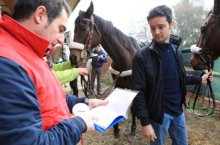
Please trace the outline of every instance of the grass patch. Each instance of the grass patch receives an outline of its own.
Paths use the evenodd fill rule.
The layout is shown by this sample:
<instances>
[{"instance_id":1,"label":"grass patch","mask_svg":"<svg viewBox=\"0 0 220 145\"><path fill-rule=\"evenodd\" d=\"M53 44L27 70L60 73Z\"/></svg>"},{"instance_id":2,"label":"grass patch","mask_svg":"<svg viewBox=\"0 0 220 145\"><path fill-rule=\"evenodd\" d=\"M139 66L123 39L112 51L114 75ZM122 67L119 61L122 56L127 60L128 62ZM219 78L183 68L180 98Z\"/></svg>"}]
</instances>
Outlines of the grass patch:
<instances>
[{"instance_id":1,"label":"grass patch","mask_svg":"<svg viewBox=\"0 0 220 145\"><path fill-rule=\"evenodd\" d=\"M196 102L195 106L194 107L194 111L193 108L193 101L195 100L188 102L188 107L195 115L202 116L216 116L215 111L213 113L213 104L204 104L200 102Z\"/></svg>"}]
</instances>

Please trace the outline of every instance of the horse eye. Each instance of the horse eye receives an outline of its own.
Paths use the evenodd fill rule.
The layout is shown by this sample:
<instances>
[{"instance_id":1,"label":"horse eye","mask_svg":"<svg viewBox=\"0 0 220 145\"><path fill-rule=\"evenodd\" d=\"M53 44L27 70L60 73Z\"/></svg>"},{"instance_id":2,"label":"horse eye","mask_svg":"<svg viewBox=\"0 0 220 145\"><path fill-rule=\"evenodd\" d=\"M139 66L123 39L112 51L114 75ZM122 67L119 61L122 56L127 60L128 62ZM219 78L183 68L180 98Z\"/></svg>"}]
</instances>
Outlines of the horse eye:
<instances>
[{"instance_id":1,"label":"horse eye","mask_svg":"<svg viewBox=\"0 0 220 145\"><path fill-rule=\"evenodd\" d=\"M81 20L80 23L81 26L88 26L89 24L89 22L84 20Z\"/></svg>"},{"instance_id":2,"label":"horse eye","mask_svg":"<svg viewBox=\"0 0 220 145\"><path fill-rule=\"evenodd\" d=\"M87 21L81 20L80 23L80 28L84 31L88 30L89 28L89 22Z\"/></svg>"},{"instance_id":3,"label":"horse eye","mask_svg":"<svg viewBox=\"0 0 220 145\"><path fill-rule=\"evenodd\" d=\"M86 22L84 21L80 21L80 25L86 25Z\"/></svg>"}]
</instances>

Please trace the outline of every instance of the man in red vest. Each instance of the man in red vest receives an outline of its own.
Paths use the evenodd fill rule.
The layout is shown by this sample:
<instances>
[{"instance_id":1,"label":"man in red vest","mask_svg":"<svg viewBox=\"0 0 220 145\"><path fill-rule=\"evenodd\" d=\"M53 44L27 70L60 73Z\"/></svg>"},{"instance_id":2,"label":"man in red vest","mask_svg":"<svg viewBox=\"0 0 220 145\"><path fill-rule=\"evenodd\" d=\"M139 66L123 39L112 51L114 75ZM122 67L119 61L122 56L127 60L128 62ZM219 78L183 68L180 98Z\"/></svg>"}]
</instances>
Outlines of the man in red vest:
<instances>
[{"instance_id":1,"label":"man in red vest","mask_svg":"<svg viewBox=\"0 0 220 145\"><path fill-rule=\"evenodd\" d=\"M69 7L65 0L16 0L14 3L14 13L12 12L12 18L4 14L0 19L0 77L0 135L0 145L9 145L13 144L20 145L37 145L41 144L52 145L70 145L77 144L83 132L92 130L94 129L92 120L95 116L89 116L85 114L73 117L71 114L72 107L78 103L88 103L89 107L91 108L106 104L106 101L96 99L92 99L88 102L86 98L78 98L74 96L66 96L61 84L52 72L50 68L43 58L50 53L55 45L63 42L68 17L70 13ZM6 5L7 5L9 1L5 1Z\"/></svg>"}]
</instances>

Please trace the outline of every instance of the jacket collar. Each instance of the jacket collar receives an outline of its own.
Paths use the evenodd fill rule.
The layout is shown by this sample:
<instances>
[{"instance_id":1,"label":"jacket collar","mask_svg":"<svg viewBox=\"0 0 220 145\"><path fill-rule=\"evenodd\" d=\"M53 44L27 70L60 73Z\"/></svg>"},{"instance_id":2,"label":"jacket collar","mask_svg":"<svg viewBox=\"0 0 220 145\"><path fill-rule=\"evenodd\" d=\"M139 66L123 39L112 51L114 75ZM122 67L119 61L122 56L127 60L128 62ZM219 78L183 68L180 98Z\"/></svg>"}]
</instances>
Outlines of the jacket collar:
<instances>
[{"instance_id":1,"label":"jacket collar","mask_svg":"<svg viewBox=\"0 0 220 145\"><path fill-rule=\"evenodd\" d=\"M154 49L155 47L155 41L153 39L149 47L150 49Z\"/></svg>"},{"instance_id":2,"label":"jacket collar","mask_svg":"<svg viewBox=\"0 0 220 145\"><path fill-rule=\"evenodd\" d=\"M156 43L153 39L150 45L149 44L149 49L157 51L155 48L156 47L155 43ZM174 51L175 53L177 48L178 49L176 45L172 43L171 44Z\"/></svg>"},{"instance_id":3,"label":"jacket collar","mask_svg":"<svg viewBox=\"0 0 220 145\"><path fill-rule=\"evenodd\" d=\"M44 55L49 45L49 41L45 39L30 31L21 25L16 21L10 17L6 15L3 15L2 20L0 20L0 27L2 28L9 33L14 37L21 43L27 47L28 47L34 50L37 55L42 58Z\"/></svg>"}]
</instances>

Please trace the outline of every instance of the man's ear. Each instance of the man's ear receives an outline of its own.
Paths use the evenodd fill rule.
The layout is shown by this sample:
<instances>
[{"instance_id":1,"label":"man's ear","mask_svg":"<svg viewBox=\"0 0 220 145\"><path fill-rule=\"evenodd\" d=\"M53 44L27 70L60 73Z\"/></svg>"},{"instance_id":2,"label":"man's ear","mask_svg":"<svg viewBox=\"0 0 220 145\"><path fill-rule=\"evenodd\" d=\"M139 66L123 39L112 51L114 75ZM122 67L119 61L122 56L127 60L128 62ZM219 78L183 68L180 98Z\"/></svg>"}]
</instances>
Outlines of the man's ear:
<instances>
[{"instance_id":1,"label":"man's ear","mask_svg":"<svg viewBox=\"0 0 220 145\"><path fill-rule=\"evenodd\" d=\"M47 15L47 11L45 6L41 6L37 7L37 8L34 13L34 19L37 24L39 24L48 19Z\"/></svg>"},{"instance_id":2,"label":"man's ear","mask_svg":"<svg viewBox=\"0 0 220 145\"><path fill-rule=\"evenodd\" d=\"M173 29L175 25L175 23L173 19L170 24L170 29Z\"/></svg>"}]
</instances>

